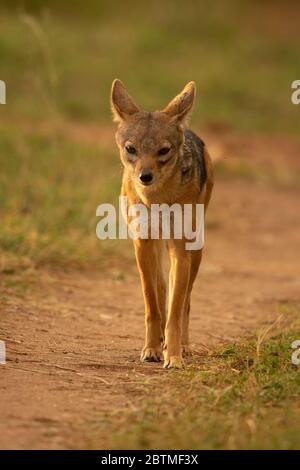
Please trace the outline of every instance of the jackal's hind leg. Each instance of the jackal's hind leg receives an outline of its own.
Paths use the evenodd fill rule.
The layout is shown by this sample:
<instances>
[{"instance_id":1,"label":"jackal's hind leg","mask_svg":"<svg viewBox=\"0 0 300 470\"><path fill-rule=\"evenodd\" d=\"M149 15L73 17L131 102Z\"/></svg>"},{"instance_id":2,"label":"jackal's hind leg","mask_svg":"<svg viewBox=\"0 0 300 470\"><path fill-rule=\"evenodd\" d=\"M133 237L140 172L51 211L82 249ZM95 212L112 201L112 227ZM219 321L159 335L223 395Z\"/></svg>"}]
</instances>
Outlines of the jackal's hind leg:
<instances>
[{"instance_id":1,"label":"jackal's hind leg","mask_svg":"<svg viewBox=\"0 0 300 470\"><path fill-rule=\"evenodd\" d=\"M189 279L189 283L184 310L183 316L182 333L182 342L181 340L182 348L182 353L184 357L191 355L191 351L189 341L189 323L191 300L190 301L193 285L195 280L198 272L202 257L202 250L198 251L196 250L191 252L190 274Z\"/></svg>"}]
</instances>

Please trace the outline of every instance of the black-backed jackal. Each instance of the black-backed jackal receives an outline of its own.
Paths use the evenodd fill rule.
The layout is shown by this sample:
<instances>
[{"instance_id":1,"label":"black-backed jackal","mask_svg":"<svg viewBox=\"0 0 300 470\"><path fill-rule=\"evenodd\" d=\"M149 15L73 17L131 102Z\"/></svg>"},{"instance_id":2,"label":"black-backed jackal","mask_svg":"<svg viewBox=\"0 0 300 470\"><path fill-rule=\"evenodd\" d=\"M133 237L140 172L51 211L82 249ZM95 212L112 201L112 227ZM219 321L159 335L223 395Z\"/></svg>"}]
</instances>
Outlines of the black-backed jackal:
<instances>
[{"instance_id":1,"label":"black-backed jackal","mask_svg":"<svg viewBox=\"0 0 300 470\"><path fill-rule=\"evenodd\" d=\"M122 194L128 198L128 205L141 203L149 207L153 204L203 204L206 209L210 199L213 186L213 174L211 160L203 142L196 134L185 128L185 120L192 107L195 96L195 83L191 82L161 111L149 112L141 111L131 98L120 80L113 80L111 96L111 105L115 120L118 124L116 139L124 169L122 188ZM184 365L182 357L189 351L189 338L188 333L191 291L201 261L202 249L186 251L186 238L178 239L171 236L169 240L155 239L138 239L134 240L136 258L142 285L145 307L146 340L141 355L141 361L159 361L163 355L165 368L180 368ZM162 268L162 252L164 244L167 248L170 261L168 299L167 309L167 290Z\"/></svg>"}]
</instances>

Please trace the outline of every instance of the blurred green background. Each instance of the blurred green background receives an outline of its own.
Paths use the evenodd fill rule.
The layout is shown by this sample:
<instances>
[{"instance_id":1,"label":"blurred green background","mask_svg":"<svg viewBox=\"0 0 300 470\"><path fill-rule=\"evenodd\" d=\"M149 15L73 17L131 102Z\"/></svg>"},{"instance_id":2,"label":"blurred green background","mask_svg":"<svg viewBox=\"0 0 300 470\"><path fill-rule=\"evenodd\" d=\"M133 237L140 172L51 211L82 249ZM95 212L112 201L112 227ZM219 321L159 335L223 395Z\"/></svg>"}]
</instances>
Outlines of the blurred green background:
<instances>
[{"instance_id":1,"label":"blurred green background","mask_svg":"<svg viewBox=\"0 0 300 470\"><path fill-rule=\"evenodd\" d=\"M112 78L121 77L142 107L153 109L161 106L187 82L192 79L198 83L198 104L195 108L194 119L203 122L221 123L247 130L299 132L299 123L295 108L290 106L291 82L299 71L300 44L299 39L299 2L231 0L227 1L191 0L184 2L167 0L112 2L100 0L72 1L2 1L0 27L1 78L7 81L9 88L9 111L44 119L55 109L71 118L109 120L108 94Z\"/></svg>"},{"instance_id":2,"label":"blurred green background","mask_svg":"<svg viewBox=\"0 0 300 470\"><path fill-rule=\"evenodd\" d=\"M95 237L95 210L99 203L117 200L121 176L121 169L113 139L109 101L110 85L115 77L121 78L141 108L152 110L163 106L190 80L196 80L198 88L197 102L193 114L193 126L230 129L249 134L291 134L296 140L299 136L299 109L291 104L291 82L298 78L300 53L299 30L300 2L230 0L226 1L113 1L2 1L0 8L0 78L7 84L7 104L0 107L0 218L1 269L8 272L20 265L58 264L64 265L102 262L106 253L117 250L117 242L101 244ZM121 250L126 253L123 243Z\"/></svg>"}]
</instances>

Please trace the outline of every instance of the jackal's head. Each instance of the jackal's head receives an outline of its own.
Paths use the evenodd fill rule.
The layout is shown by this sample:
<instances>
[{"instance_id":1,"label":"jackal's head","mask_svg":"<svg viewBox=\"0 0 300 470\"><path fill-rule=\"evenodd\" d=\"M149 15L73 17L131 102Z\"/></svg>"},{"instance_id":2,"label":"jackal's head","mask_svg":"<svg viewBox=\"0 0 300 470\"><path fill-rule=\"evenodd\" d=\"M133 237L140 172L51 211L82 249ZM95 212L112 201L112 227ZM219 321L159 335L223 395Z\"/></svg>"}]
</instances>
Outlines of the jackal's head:
<instances>
[{"instance_id":1,"label":"jackal's head","mask_svg":"<svg viewBox=\"0 0 300 470\"><path fill-rule=\"evenodd\" d=\"M167 182L177 170L179 162L182 156L184 120L192 107L195 95L195 83L190 81L179 95L177 95L162 111L148 112L140 110L129 95L121 81L116 79L112 84L111 99L111 105L114 117L119 124L116 134L116 141L119 148L122 162L133 182L143 192L156 190Z\"/></svg>"}]
</instances>

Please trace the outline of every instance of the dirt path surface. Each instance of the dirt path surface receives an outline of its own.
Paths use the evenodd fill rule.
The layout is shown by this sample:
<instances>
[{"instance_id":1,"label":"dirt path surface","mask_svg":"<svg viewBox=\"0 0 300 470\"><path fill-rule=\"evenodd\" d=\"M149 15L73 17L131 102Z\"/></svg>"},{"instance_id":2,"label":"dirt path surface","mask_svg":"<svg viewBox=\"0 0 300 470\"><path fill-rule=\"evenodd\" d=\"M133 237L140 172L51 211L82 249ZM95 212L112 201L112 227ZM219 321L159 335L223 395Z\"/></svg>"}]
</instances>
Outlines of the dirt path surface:
<instances>
[{"instance_id":1,"label":"dirt path surface","mask_svg":"<svg viewBox=\"0 0 300 470\"><path fill-rule=\"evenodd\" d=\"M41 272L41 286L38 293L28 294L22 299L13 298L1 304L3 319L1 323L1 338L6 340L8 361L6 366L1 366L0 387L0 424L1 448L67 448L88 446L84 429L95 426L103 413L116 412L119 408L134 406L135 398L141 395L135 378L155 374L167 374L160 364L140 364L139 353L143 343L143 306L138 278L134 273L119 281L113 275L101 273L51 274ZM254 335L259 328L274 321L277 316L276 304L281 301L298 301L300 284L299 263L295 255L295 245L299 240L300 222L294 218L294 208L297 203L298 193L293 191L283 193L274 189L266 189L244 182L224 182L217 185L211 209L211 228L207 230L205 258L194 291L192 308L191 339L195 354L187 363L195 363L216 344ZM106 437L104 432L98 447L105 446ZM213 219L220 221L214 226Z\"/></svg>"},{"instance_id":2,"label":"dirt path surface","mask_svg":"<svg viewBox=\"0 0 300 470\"><path fill-rule=\"evenodd\" d=\"M117 414L120 409L134 407L136 399L142 399L146 391L138 386L140 380L150 376L171 373L162 369L162 364L143 364L138 360L144 337L143 304L139 281L133 264L119 278L112 272L76 272L56 273L45 271L39 273L38 289L30 290L23 297L12 295L8 299L0 300L1 317L0 338L7 343L7 365L0 365L0 448L88 448L92 434L107 413ZM205 255L193 293L191 324L191 343L195 353L187 362L187 366L199 363L216 345L255 336L259 330L275 321L278 315L278 302L300 302L299 245L300 221L296 214L300 192L294 187L284 189L247 180L226 178L217 182L207 221ZM100 448L109 445L105 429L95 444ZM299 160L293 159L295 169L299 167Z\"/></svg>"}]
</instances>

